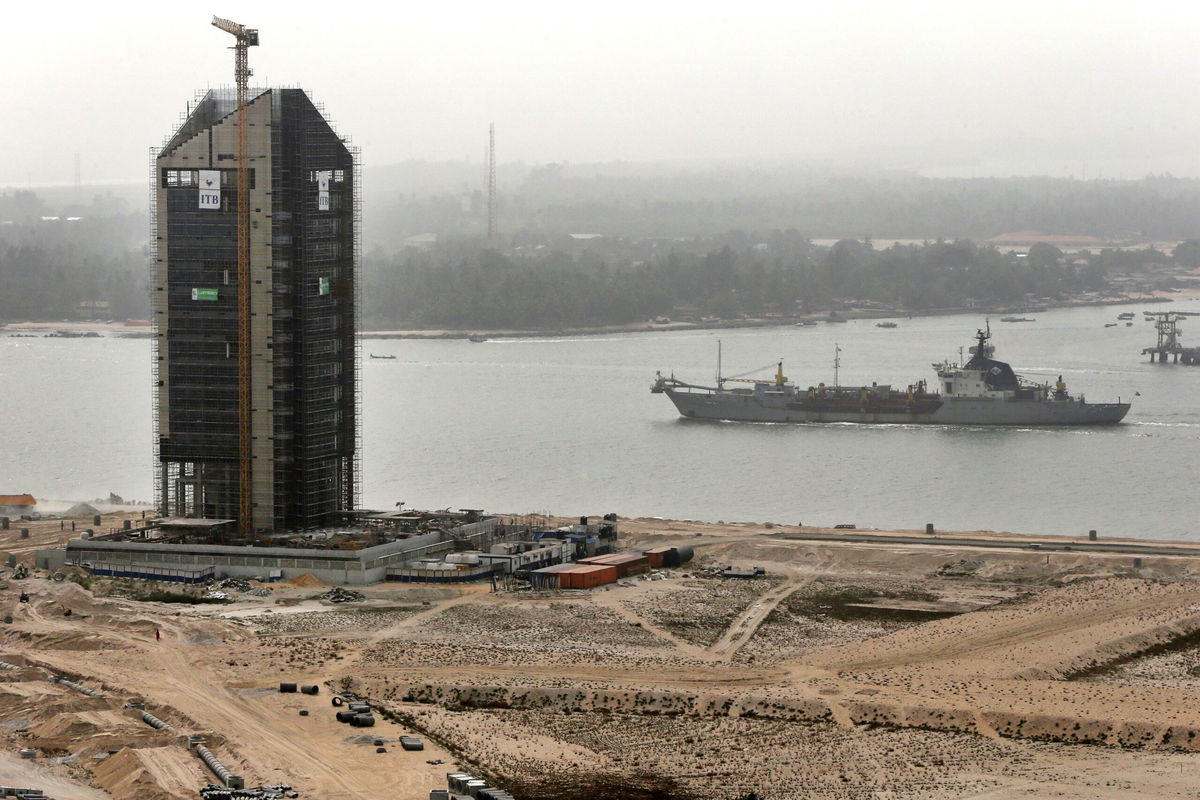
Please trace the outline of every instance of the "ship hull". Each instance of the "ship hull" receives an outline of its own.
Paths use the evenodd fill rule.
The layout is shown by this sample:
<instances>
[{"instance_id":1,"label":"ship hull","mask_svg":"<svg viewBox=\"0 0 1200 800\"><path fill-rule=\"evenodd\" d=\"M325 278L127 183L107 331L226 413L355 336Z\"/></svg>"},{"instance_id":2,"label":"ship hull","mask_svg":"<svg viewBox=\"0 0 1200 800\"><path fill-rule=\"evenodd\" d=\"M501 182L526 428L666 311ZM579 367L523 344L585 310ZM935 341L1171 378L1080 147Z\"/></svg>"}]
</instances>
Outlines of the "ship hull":
<instances>
[{"instance_id":1,"label":"ship hull","mask_svg":"<svg viewBox=\"0 0 1200 800\"><path fill-rule=\"evenodd\" d=\"M1075 401L945 397L919 401L910 406L879 407L797 402L783 397L764 397L748 392L681 391L667 388L663 393L669 396L683 418L752 422L967 425L1034 426L1055 425L1095 425L1120 423L1130 408L1128 403L1086 403Z\"/></svg>"}]
</instances>

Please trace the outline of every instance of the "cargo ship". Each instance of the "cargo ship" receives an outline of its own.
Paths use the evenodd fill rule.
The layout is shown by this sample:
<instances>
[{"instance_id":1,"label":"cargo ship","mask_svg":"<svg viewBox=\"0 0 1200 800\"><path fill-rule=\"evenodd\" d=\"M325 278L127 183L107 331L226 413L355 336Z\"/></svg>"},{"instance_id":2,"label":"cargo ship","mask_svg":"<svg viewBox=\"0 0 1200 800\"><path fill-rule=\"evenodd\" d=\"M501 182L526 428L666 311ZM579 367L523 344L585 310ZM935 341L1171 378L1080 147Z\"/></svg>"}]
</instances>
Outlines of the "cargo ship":
<instances>
[{"instance_id":1,"label":"cargo ship","mask_svg":"<svg viewBox=\"0 0 1200 800\"><path fill-rule=\"evenodd\" d=\"M658 373L651 393L666 394L684 418L753 422L1044 426L1049 425L1092 425L1120 423L1131 407L1128 402L1088 403L1083 396L1071 396L1060 375L1054 386L1030 382L1017 375L1008 363L995 360L990 328L977 331L970 359L962 365L946 362L932 364L938 379L938 390L931 390L923 379L899 389L889 385L839 386L836 378L839 361L835 356L835 381L831 387L823 383L802 389L786 379L781 361L772 380L746 380L720 377L719 365L715 387L692 384Z\"/></svg>"}]
</instances>

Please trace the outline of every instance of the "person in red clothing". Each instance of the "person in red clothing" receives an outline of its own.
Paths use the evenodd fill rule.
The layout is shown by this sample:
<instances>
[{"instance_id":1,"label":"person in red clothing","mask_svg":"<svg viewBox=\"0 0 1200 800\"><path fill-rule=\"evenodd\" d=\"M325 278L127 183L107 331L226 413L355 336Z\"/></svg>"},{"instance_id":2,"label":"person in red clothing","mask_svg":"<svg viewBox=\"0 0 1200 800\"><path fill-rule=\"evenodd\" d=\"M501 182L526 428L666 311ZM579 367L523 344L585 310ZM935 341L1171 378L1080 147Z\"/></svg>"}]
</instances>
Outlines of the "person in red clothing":
<instances>
[{"instance_id":1,"label":"person in red clothing","mask_svg":"<svg viewBox=\"0 0 1200 800\"><path fill-rule=\"evenodd\" d=\"M160 641L161 639L161 633L159 629L156 629L155 633L156 637L156 641Z\"/></svg>"}]
</instances>

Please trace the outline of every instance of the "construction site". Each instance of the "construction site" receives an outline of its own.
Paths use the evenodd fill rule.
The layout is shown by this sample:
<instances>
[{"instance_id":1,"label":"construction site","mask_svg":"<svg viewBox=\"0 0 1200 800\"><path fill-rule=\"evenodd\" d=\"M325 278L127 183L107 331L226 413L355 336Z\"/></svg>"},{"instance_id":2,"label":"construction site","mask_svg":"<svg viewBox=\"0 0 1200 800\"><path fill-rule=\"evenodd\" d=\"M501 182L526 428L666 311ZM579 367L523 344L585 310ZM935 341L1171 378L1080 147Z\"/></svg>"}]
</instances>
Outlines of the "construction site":
<instances>
[{"instance_id":1,"label":"construction site","mask_svg":"<svg viewBox=\"0 0 1200 800\"><path fill-rule=\"evenodd\" d=\"M756 522L720 523L592 516L362 508L358 339L360 161L356 151L301 88L251 88L248 52L261 41L253 28L215 17L212 25L233 39L235 89L200 93L151 160L156 497L153 509L75 507L62 514L40 513L32 495L4 495L0 535L0 797L30 800L577 800L844 800L1048 797L1084 799L1195 798L1200 733L1200 545L1144 540L1023 536L1004 532L866 531ZM489 239L495 228L494 130L490 156ZM1177 332L1150 355L1179 352Z\"/></svg>"},{"instance_id":2,"label":"construction site","mask_svg":"<svg viewBox=\"0 0 1200 800\"><path fill-rule=\"evenodd\" d=\"M528 562L520 578L445 582L391 580L348 586L311 571L251 577L209 576L195 584L153 571L126 573L95 563L38 568L35 554L72 542L65 520L45 519L0 532L6 550L0 650L0 782L63 800L112 798L295 797L325 800L504 798L823 798L1193 797L1200 714L1193 700L1200 674L1200 547L1178 543L1023 536L991 532L851 531L756 523L711 524L650 519L599 520L619 531L614 555L587 558L575 580L549 580L556 572ZM142 522L137 513L104 514L100 528L119 531ZM585 577L601 570L619 572L614 581L591 586ZM544 526L580 532L578 519L554 519ZM521 548L502 546L493 555L508 564ZM470 572L474 557L452 568Z\"/></svg>"}]
</instances>

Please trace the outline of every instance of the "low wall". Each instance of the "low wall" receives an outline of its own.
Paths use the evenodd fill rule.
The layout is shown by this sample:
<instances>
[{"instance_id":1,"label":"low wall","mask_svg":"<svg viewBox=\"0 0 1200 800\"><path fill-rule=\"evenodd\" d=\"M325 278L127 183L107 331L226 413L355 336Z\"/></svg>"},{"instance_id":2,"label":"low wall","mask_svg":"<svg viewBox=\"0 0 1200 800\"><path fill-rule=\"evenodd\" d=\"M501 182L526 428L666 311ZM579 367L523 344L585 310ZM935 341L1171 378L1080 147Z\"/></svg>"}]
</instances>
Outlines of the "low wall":
<instances>
[{"instance_id":1,"label":"low wall","mask_svg":"<svg viewBox=\"0 0 1200 800\"><path fill-rule=\"evenodd\" d=\"M499 519L491 518L454 529L447 534L430 533L355 551L190 544L170 544L159 542L120 542L86 539L70 540L64 548L37 551L34 562L38 568L55 569L69 563L139 564L165 568L190 569L212 566L218 579L229 577L245 578L264 577L278 569L287 580L309 573L327 583L343 585L365 585L384 581L389 571L417 558L451 551L455 539L482 542L495 533Z\"/></svg>"}]
</instances>

